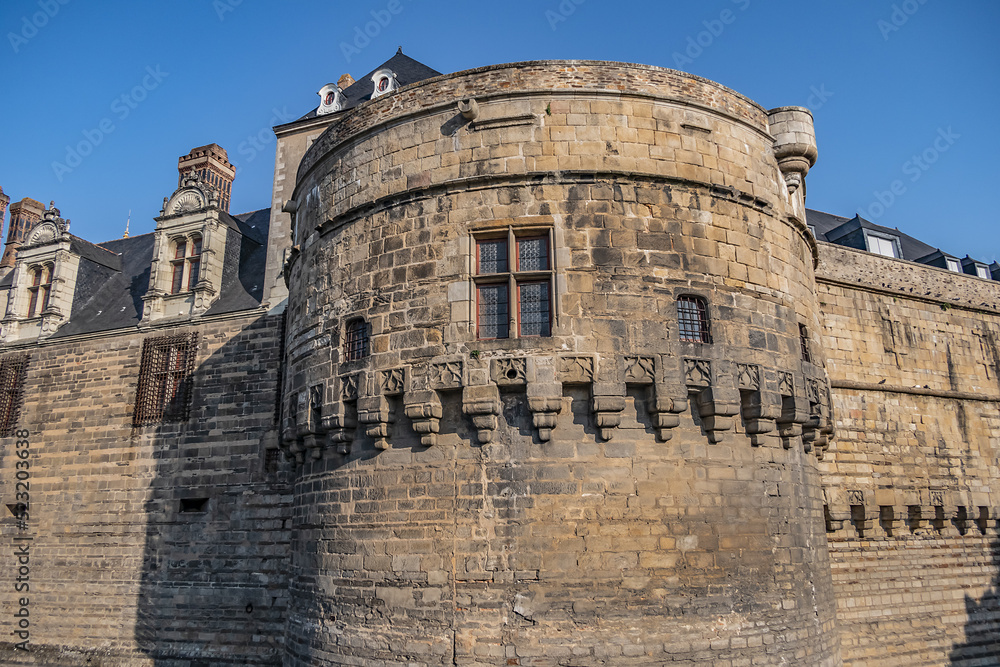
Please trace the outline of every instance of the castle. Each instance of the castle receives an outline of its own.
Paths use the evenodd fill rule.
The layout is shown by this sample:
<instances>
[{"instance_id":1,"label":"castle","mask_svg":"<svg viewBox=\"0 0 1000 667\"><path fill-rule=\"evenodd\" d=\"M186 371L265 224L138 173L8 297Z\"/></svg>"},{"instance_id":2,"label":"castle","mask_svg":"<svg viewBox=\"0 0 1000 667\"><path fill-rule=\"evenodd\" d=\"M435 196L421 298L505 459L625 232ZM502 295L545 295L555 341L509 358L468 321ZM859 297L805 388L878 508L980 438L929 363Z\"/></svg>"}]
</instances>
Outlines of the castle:
<instances>
[{"instance_id":1,"label":"castle","mask_svg":"<svg viewBox=\"0 0 1000 667\"><path fill-rule=\"evenodd\" d=\"M399 52L374 72L323 86L316 110L279 127L271 207L242 215L228 211L237 172L214 143L183 156L153 233L96 244L74 236L59 209L26 198L12 205L0 287L6 307L0 328L0 487L7 507L0 570L5 632L2 665L206 667L220 665L979 665L1000 663L998 512L1000 508L1000 267L944 253L896 230L806 209L806 178L818 155L811 114L800 107L765 108L709 80L658 67L594 61L525 62L442 75Z\"/></svg>"}]
</instances>

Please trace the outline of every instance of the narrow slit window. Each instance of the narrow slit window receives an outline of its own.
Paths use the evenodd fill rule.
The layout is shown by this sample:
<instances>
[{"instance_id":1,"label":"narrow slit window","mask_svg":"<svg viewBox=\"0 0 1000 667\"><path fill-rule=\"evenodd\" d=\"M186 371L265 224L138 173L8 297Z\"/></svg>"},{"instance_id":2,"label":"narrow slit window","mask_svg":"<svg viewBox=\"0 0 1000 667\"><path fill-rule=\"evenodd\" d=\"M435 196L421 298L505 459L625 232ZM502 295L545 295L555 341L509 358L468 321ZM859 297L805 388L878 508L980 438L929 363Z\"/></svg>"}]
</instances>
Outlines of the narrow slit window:
<instances>
[{"instance_id":1,"label":"narrow slit window","mask_svg":"<svg viewBox=\"0 0 1000 667\"><path fill-rule=\"evenodd\" d=\"M802 361L811 362L811 357L809 347L809 337L807 327L803 324L799 323L799 331L801 355Z\"/></svg>"}]
</instances>

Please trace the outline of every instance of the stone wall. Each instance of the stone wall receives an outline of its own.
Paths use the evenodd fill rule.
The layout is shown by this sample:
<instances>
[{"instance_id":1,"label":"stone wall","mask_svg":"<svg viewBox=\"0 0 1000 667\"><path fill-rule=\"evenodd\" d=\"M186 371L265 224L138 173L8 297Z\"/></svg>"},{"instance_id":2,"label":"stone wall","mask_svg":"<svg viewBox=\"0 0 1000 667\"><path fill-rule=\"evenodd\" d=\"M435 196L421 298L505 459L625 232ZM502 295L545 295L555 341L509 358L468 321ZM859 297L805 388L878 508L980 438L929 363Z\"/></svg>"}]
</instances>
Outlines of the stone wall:
<instances>
[{"instance_id":1,"label":"stone wall","mask_svg":"<svg viewBox=\"0 0 1000 667\"><path fill-rule=\"evenodd\" d=\"M828 508L829 540L845 664L915 665L988 664L1000 653L1000 609L996 597L1000 557L996 519L1000 510L1000 354L997 347L999 286L991 281L821 243L816 287L824 321L823 333L837 425L837 442L821 465Z\"/></svg>"},{"instance_id":2,"label":"stone wall","mask_svg":"<svg viewBox=\"0 0 1000 667\"><path fill-rule=\"evenodd\" d=\"M19 428L28 431L30 500L27 530L18 529L9 513L3 524L4 553L0 575L5 614L14 614L17 537L30 536L30 590L23 593L30 611L30 653L14 650L9 636L0 645L2 664L71 665L176 665L279 664L287 593L290 488L284 463L266 470L264 439L273 430L280 353L281 319L250 315L169 330L101 335L24 347L30 355ZM132 427L143 340L178 332L198 334L190 418L180 423ZM0 490L4 499L15 499L16 438L3 438ZM182 511L182 501L208 500L201 510Z\"/></svg>"},{"instance_id":3,"label":"stone wall","mask_svg":"<svg viewBox=\"0 0 1000 667\"><path fill-rule=\"evenodd\" d=\"M802 222L789 219L787 189L772 153L763 110L719 85L661 70L589 62L490 68L430 80L356 109L314 143L298 172L295 252L291 262L284 444L302 465L296 484L293 549L296 554L288 637L289 665L396 664L645 665L668 661L839 664L816 456L825 444L829 414L821 350L807 334L812 359L803 360L801 330L819 330L812 284L812 247ZM551 280L553 335L486 340L476 337L476 242L499 235L547 237L553 245ZM704 297L712 323L711 342L681 342L675 302L682 294ZM360 360L344 358L345 331L359 317L370 327L370 354ZM457 114L455 101L475 95L480 115L470 121Z\"/></svg>"}]
</instances>

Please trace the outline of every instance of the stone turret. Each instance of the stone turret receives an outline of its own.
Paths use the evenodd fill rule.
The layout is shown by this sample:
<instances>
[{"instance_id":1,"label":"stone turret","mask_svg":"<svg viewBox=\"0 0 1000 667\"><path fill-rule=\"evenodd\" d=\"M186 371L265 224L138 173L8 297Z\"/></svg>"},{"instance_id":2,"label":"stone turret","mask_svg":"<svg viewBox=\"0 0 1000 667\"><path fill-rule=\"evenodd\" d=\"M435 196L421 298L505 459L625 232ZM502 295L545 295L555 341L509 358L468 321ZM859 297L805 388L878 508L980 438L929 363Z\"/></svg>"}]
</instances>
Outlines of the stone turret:
<instances>
[{"instance_id":1,"label":"stone turret","mask_svg":"<svg viewBox=\"0 0 1000 667\"><path fill-rule=\"evenodd\" d=\"M812 114L807 108L789 106L772 109L768 113L769 129L774 138L774 154L787 186L793 213L801 222L805 223L805 178L809 170L815 163L818 155Z\"/></svg>"},{"instance_id":2,"label":"stone turret","mask_svg":"<svg viewBox=\"0 0 1000 667\"><path fill-rule=\"evenodd\" d=\"M566 654L577 664L649 665L672 660L840 664L817 463L831 435L828 383L818 345L809 345L819 326L813 279L813 244L783 174L803 174L811 164L808 148L786 150L795 121L772 120L761 107L711 81L652 67L573 61L517 64L468 71L381 97L320 136L303 158L294 195L295 247L286 265L289 288L283 445L300 466L294 542L304 549L290 613L289 665L333 665L347 655L424 664L478 664ZM318 608L341 620L318 626L308 615ZM622 654L621 636L636 647Z\"/></svg>"}]
</instances>

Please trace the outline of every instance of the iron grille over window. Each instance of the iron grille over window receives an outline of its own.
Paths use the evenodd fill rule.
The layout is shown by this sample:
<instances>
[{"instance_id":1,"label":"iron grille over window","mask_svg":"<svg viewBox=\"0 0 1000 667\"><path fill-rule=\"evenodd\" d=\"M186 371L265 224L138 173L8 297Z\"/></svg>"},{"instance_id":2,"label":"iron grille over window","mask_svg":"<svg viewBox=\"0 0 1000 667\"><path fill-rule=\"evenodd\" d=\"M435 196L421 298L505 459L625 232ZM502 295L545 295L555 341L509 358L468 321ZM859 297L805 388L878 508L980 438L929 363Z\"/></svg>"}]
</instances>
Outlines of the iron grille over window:
<instances>
[{"instance_id":1,"label":"iron grille over window","mask_svg":"<svg viewBox=\"0 0 1000 667\"><path fill-rule=\"evenodd\" d=\"M361 319L355 319L348 323L345 334L344 345L344 361L350 361L360 360L369 356L369 330L368 323Z\"/></svg>"},{"instance_id":2,"label":"iron grille over window","mask_svg":"<svg viewBox=\"0 0 1000 667\"><path fill-rule=\"evenodd\" d=\"M809 340L807 327L803 324L799 324L800 345L801 349L801 356L803 361L810 362L811 358L809 350L808 340Z\"/></svg>"},{"instance_id":3,"label":"iron grille over window","mask_svg":"<svg viewBox=\"0 0 1000 667\"><path fill-rule=\"evenodd\" d=\"M710 326L707 309L707 305L704 299L694 296L680 296L677 301L677 306L680 340L685 341L711 343Z\"/></svg>"},{"instance_id":4,"label":"iron grille over window","mask_svg":"<svg viewBox=\"0 0 1000 667\"><path fill-rule=\"evenodd\" d=\"M27 366L30 356L26 354L18 354L5 357L0 361L0 436L12 436L17 423L23 401L23 393Z\"/></svg>"},{"instance_id":5,"label":"iron grille over window","mask_svg":"<svg viewBox=\"0 0 1000 667\"><path fill-rule=\"evenodd\" d=\"M477 239L476 244L476 267L477 333L479 339L498 339L511 337L550 336L552 324L552 267L550 234L534 231L529 235L509 229L505 237Z\"/></svg>"},{"instance_id":6,"label":"iron grille over window","mask_svg":"<svg viewBox=\"0 0 1000 667\"><path fill-rule=\"evenodd\" d=\"M196 333L148 339L144 341L134 416L134 425L182 421L188 418L191 395L191 381L197 344Z\"/></svg>"}]
</instances>

